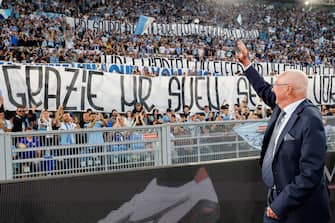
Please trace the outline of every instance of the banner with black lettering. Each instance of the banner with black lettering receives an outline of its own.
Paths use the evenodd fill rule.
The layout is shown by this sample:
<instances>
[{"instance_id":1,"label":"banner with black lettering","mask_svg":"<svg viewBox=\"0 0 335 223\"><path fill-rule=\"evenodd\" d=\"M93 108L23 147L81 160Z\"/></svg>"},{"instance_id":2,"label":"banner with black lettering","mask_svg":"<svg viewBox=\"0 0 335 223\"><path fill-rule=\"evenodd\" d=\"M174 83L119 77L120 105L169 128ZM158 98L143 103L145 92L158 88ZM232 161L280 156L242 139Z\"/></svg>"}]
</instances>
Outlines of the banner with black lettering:
<instances>
[{"instance_id":1,"label":"banner with black lettering","mask_svg":"<svg viewBox=\"0 0 335 223\"><path fill-rule=\"evenodd\" d=\"M148 28L145 33L150 35L173 36L180 36L199 35L215 37L221 37L243 39L254 39L258 38L259 34L259 30L230 29L217 26L206 26L192 23L188 24L169 23L169 24L152 23ZM128 33L135 34L135 24L131 23L115 21L115 20L98 19L78 18L66 17L66 20L69 25L77 30L86 30L90 29L96 33L102 32L117 33L121 34L124 33Z\"/></svg>"},{"instance_id":2,"label":"banner with black lettering","mask_svg":"<svg viewBox=\"0 0 335 223\"><path fill-rule=\"evenodd\" d=\"M105 55L101 57L101 62L107 64L126 65L130 65L140 67L154 67L157 71L157 68L161 68L178 70L181 69L184 71L190 71L194 72L198 74L208 72L217 76L230 76L234 75L237 71L243 71L243 68L240 63L232 61L224 60L199 60L183 58L176 58L154 57L137 58L115 55ZM335 67L328 65L315 65L301 64L271 63L263 62L261 63L254 63L254 66L262 76L272 75L270 73L276 74L292 69L296 69L304 71L306 74L311 75L319 74L322 75L335 75Z\"/></svg>"},{"instance_id":3,"label":"banner with black lettering","mask_svg":"<svg viewBox=\"0 0 335 223\"><path fill-rule=\"evenodd\" d=\"M83 111L89 108L103 112L110 112L114 109L123 112L132 109L136 102L141 102L149 113L155 107L163 111L169 108L181 112L184 105L188 105L194 113L200 111L207 105L213 110L218 110L222 102L233 104L246 99L251 108L260 102L245 76L216 77L210 76L186 76L152 77L133 75L123 75L92 70L62 67L15 65L0 65L0 88L3 92L5 100L5 109L14 110L20 105L31 106L36 105L38 109L46 108L53 111L61 104L65 110ZM317 76L309 76L309 98L316 104L335 104L335 90L333 90L333 83L335 76ZM268 82L273 83L275 77L265 77Z\"/></svg>"},{"instance_id":4,"label":"banner with black lettering","mask_svg":"<svg viewBox=\"0 0 335 223\"><path fill-rule=\"evenodd\" d=\"M183 58L163 58L159 57L135 58L119 56L115 55L111 56L107 55L108 56L101 56L102 63L62 63L34 64L34 66L48 66L61 67L82 68L90 70L109 72L114 72L122 74L132 74L135 69L142 73L146 71L153 75L164 76L186 75L187 76L232 76L243 71L243 67L238 63L230 61L196 61ZM308 75L335 75L335 67L327 65L312 65L294 64L272 63L254 63L253 65L258 72L263 76L271 76L292 69L296 69L301 70ZM9 64L13 64L13 62L4 61L0 61L0 65Z\"/></svg>"}]
</instances>

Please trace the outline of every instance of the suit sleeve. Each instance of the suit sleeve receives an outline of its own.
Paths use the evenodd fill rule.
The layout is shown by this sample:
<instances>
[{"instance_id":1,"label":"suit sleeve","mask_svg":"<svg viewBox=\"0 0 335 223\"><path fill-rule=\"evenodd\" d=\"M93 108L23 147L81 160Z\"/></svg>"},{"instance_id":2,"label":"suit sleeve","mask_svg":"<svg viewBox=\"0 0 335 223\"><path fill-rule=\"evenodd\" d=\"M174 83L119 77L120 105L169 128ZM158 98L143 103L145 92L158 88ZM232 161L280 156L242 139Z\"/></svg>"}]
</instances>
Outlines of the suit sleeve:
<instances>
[{"instance_id":1,"label":"suit sleeve","mask_svg":"<svg viewBox=\"0 0 335 223\"><path fill-rule=\"evenodd\" d=\"M286 216L290 210L293 210L303 204L320 184L322 180L324 168L324 163L326 151L326 141L323 124L320 115L316 109L309 109L308 114L302 117L303 121L301 125L303 127L302 144L300 150L299 171L291 183L287 185L270 206L273 211L280 217Z\"/></svg>"},{"instance_id":2,"label":"suit sleeve","mask_svg":"<svg viewBox=\"0 0 335 223\"><path fill-rule=\"evenodd\" d=\"M247 78L253 87L259 97L261 97L264 102L270 107L273 109L276 105L275 103L276 99L276 97L274 93L272 91L272 86L264 80L253 66L250 66L245 72L245 74Z\"/></svg>"}]
</instances>

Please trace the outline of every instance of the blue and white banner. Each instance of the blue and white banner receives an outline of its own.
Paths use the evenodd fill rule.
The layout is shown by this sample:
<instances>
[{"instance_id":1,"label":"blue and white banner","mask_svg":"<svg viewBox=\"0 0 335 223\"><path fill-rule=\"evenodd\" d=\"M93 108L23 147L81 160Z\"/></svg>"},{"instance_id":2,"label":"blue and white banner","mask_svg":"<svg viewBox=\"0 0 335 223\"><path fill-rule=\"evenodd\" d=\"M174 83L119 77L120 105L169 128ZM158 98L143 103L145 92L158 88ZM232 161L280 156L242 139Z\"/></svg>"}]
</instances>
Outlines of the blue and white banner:
<instances>
[{"instance_id":1,"label":"blue and white banner","mask_svg":"<svg viewBox=\"0 0 335 223\"><path fill-rule=\"evenodd\" d=\"M0 19L6 19L11 16L11 9L0 9Z\"/></svg>"},{"instance_id":2,"label":"blue and white banner","mask_svg":"<svg viewBox=\"0 0 335 223\"><path fill-rule=\"evenodd\" d=\"M138 22L137 22L134 34L137 35L142 35L148 33L148 29L149 27L155 19L153 17L149 17L147 16L141 15L139 18Z\"/></svg>"},{"instance_id":3,"label":"blue and white banner","mask_svg":"<svg viewBox=\"0 0 335 223\"><path fill-rule=\"evenodd\" d=\"M243 71L243 67L237 62L232 61L216 60L200 60L198 61L194 59L180 58L154 57L136 58L114 55L102 55L101 58L102 63L109 64L118 64L131 65L141 67L156 67L174 69L179 69L197 71L205 71L210 72L216 76L230 76L235 75L235 73L239 71ZM261 75L264 76L272 75L272 73L277 74L286 71L290 69L296 69L304 71L308 75L312 75L316 74L321 75L335 75L335 67L327 65L310 65L302 64L274 63L254 63L254 66Z\"/></svg>"},{"instance_id":4,"label":"blue and white banner","mask_svg":"<svg viewBox=\"0 0 335 223\"><path fill-rule=\"evenodd\" d=\"M27 64L31 66L49 66L60 67L83 68L83 69L100 71L123 74L133 74L133 70L139 70L143 75L143 71L147 71L155 76L173 76L177 75L196 76L234 76L238 72L243 72L243 67L238 63L230 61L192 61L182 58L164 58L158 57L138 58L138 59L127 57L112 55L114 56L102 56L101 59L103 63L53 63L43 64L45 63ZM335 77L335 67L322 65L307 66L302 64L289 64L267 63L254 63L255 69L263 76L270 76L274 73L277 74L292 69L297 69L302 71L309 75L330 75ZM13 62L5 61L0 61L0 65L9 64L13 64Z\"/></svg>"},{"instance_id":5,"label":"blue and white banner","mask_svg":"<svg viewBox=\"0 0 335 223\"><path fill-rule=\"evenodd\" d=\"M54 19L63 17L64 16L66 15L64 14L59 13L45 12L36 12L35 14L39 15L43 15L50 19Z\"/></svg>"},{"instance_id":6,"label":"blue and white banner","mask_svg":"<svg viewBox=\"0 0 335 223\"><path fill-rule=\"evenodd\" d=\"M47 66L64 67L81 68L89 70L93 70L123 74L132 74L134 70L139 70L141 73L146 70L151 74L155 73L155 76L173 76L177 75L196 76L234 76L238 72L243 72L243 68L239 63L232 61L197 61L184 58L169 58L157 57L135 58L113 55L108 55L106 56L101 56L102 63L52 63L44 64L46 63L27 64L33 66ZM295 69L303 71L308 75L327 75L335 76L335 67L327 65L313 65L295 64L273 63L254 63L253 65L258 72L263 76L272 76L270 75L281 73L290 69ZM5 61L0 61L0 65L9 64L13 64L13 62Z\"/></svg>"}]
</instances>

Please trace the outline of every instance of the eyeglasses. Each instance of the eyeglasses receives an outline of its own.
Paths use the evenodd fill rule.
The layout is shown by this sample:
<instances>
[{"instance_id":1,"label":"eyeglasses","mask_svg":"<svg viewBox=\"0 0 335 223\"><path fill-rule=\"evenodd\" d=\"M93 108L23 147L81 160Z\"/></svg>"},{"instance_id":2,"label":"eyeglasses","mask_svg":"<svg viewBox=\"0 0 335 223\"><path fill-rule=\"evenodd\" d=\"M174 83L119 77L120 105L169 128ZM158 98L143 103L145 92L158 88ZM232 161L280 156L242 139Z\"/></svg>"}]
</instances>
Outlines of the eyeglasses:
<instances>
[{"instance_id":1,"label":"eyeglasses","mask_svg":"<svg viewBox=\"0 0 335 223\"><path fill-rule=\"evenodd\" d=\"M16 111L20 113L25 111L21 110L18 110L19 111Z\"/></svg>"},{"instance_id":2,"label":"eyeglasses","mask_svg":"<svg viewBox=\"0 0 335 223\"><path fill-rule=\"evenodd\" d=\"M272 87L278 86L282 86L289 85L288 83L275 83L271 85L273 86Z\"/></svg>"}]
</instances>

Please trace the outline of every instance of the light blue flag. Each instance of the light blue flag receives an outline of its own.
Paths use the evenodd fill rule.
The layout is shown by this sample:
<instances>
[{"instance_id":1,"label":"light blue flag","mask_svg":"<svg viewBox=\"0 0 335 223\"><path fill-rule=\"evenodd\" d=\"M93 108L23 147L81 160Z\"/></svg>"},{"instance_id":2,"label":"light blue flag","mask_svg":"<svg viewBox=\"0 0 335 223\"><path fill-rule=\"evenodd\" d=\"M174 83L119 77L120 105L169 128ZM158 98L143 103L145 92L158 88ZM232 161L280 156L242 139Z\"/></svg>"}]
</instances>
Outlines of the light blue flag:
<instances>
[{"instance_id":1,"label":"light blue flag","mask_svg":"<svg viewBox=\"0 0 335 223\"><path fill-rule=\"evenodd\" d=\"M240 13L237 18L237 21L241 27L242 24L242 17Z\"/></svg>"},{"instance_id":2,"label":"light blue flag","mask_svg":"<svg viewBox=\"0 0 335 223\"><path fill-rule=\"evenodd\" d=\"M147 33L147 31L149 27L155 19L152 17L150 17L142 15L139 18L139 19L136 25L135 31L135 35L142 35L146 33Z\"/></svg>"},{"instance_id":3,"label":"light blue flag","mask_svg":"<svg viewBox=\"0 0 335 223\"><path fill-rule=\"evenodd\" d=\"M233 130L243 139L252 147L256 149L261 150L262 143L264 135L265 130L267 126L267 122L263 121L259 122L250 122L234 127Z\"/></svg>"},{"instance_id":4,"label":"light blue flag","mask_svg":"<svg viewBox=\"0 0 335 223\"><path fill-rule=\"evenodd\" d=\"M0 19L7 19L10 15L11 17L11 9L0 9Z\"/></svg>"}]
</instances>

